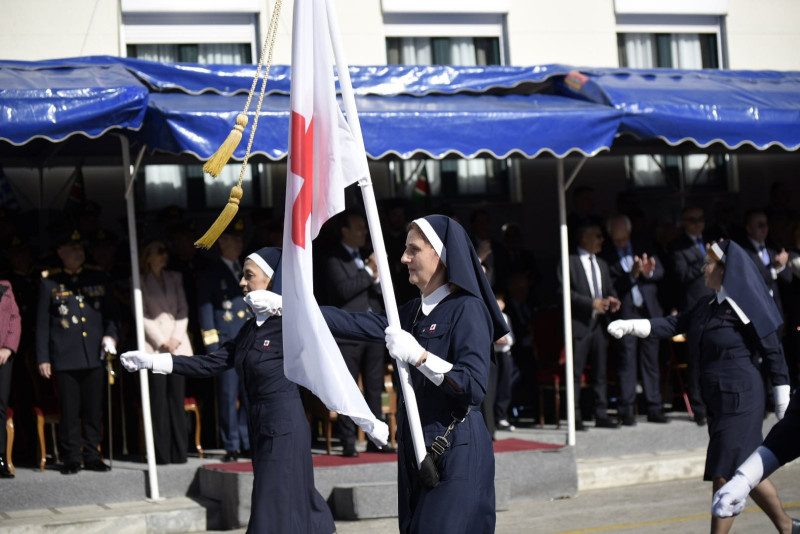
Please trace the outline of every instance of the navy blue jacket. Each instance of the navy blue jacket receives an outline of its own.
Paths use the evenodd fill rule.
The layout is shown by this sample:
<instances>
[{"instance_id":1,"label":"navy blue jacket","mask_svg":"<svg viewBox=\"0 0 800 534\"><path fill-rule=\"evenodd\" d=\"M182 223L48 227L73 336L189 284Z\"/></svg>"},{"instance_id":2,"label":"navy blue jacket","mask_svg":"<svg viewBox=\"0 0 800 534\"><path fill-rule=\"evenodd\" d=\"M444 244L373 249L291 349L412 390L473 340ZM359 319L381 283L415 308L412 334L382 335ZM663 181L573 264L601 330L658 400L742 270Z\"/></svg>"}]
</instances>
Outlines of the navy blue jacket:
<instances>
[{"instance_id":1,"label":"navy blue jacket","mask_svg":"<svg viewBox=\"0 0 800 534\"><path fill-rule=\"evenodd\" d=\"M297 385L285 378L283 368L282 317L271 317L260 326L252 319L245 324L234 338L227 341L211 354L191 356L173 356L173 373L197 377L212 376L234 367L242 380L248 397L248 421L253 455L254 483L248 532L278 534L331 534L336 530L329 507L314 485L310 446L310 431Z\"/></svg>"},{"instance_id":2,"label":"navy blue jacket","mask_svg":"<svg viewBox=\"0 0 800 534\"><path fill-rule=\"evenodd\" d=\"M116 319L116 305L109 291L107 274L92 267L85 266L73 274L59 268L43 272L39 288L39 297L37 309L36 338L37 364L50 363L54 371L64 371L96 368L104 364L100 353L103 336L117 338Z\"/></svg>"},{"instance_id":3,"label":"navy blue jacket","mask_svg":"<svg viewBox=\"0 0 800 534\"><path fill-rule=\"evenodd\" d=\"M454 364L439 387L426 378L414 367L409 370L416 398L426 447L430 446L436 436L442 435L453 419L451 413L458 408L473 407L465 421L457 425L449 437L450 447L438 465L442 483L434 489L423 488L418 479L416 460L404 408L398 410L399 428L398 483L400 532L459 532L482 533L493 532L495 523L494 492L494 456L491 438L478 408L486 393L492 347L491 317L483 301L460 290L441 301L427 317L421 313L419 297L403 305L399 310L402 329L411 333L427 351ZM383 314L350 312L323 306L323 314L334 336L364 341L382 341L388 322Z\"/></svg>"}]
</instances>

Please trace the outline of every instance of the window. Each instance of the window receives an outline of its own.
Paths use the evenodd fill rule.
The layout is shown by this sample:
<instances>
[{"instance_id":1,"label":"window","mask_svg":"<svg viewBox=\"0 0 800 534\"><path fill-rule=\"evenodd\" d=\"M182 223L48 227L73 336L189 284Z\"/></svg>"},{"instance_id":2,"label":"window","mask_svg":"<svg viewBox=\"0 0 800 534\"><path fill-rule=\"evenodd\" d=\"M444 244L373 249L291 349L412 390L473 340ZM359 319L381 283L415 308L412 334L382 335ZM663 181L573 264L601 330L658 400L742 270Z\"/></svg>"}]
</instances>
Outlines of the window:
<instances>
[{"instance_id":1,"label":"window","mask_svg":"<svg viewBox=\"0 0 800 534\"><path fill-rule=\"evenodd\" d=\"M241 165L236 162L226 166L217 178L203 175L202 165L148 165L144 167L144 208L149 211L172 205L188 208L191 200L192 208L197 207L198 202L204 207L224 206L229 198L230 190L238 181ZM251 63L251 43L201 43L197 44L127 44L128 56L146 60L168 62L185 62L205 64L240 64ZM252 166L248 165L243 180L243 188L252 190L253 184ZM241 200L241 206L252 206L257 195L245 195ZM198 189L204 193L198 195Z\"/></svg>"},{"instance_id":2,"label":"window","mask_svg":"<svg viewBox=\"0 0 800 534\"><path fill-rule=\"evenodd\" d=\"M719 37L718 32L696 33L675 32L671 33L618 32L618 54L620 67L643 68L706 69L720 68ZM626 166L629 179L635 187L672 187L678 189L704 187L722 187L727 181L727 165L724 155L709 156L700 154L682 156L650 154L627 157Z\"/></svg>"},{"instance_id":3,"label":"window","mask_svg":"<svg viewBox=\"0 0 800 534\"><path fill-rule=\"evenodd\" d=\"M428 160L412 160L393 167L398 195L409 197L422 186L434 197L507 195L509 174L506 162L488 158L476 158L471 160L459 159L438 161ZM392 64L447 65L474 66L479 65L500 65L502 60L499 37L460 37L387 37L387 63Z\"/></svg>"}]
</instances>

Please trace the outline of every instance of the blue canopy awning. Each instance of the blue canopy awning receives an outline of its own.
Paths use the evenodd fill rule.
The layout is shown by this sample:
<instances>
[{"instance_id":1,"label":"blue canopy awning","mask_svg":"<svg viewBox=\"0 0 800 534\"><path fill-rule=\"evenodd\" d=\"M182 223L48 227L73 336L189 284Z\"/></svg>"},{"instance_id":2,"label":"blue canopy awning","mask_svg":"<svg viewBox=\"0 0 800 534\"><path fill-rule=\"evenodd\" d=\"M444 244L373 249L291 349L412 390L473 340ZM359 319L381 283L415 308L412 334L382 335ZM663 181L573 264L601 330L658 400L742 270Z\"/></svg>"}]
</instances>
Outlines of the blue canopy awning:
<instances>
[{"instance_id":1,"label":"blue canopy awning","mask_svg":"<svg viewBox=\"0 0 800 534\"><path fill-rule=\"evenodd\" d=\"M565 65L464 67L391 65L350 67L367 151L371 158L424 156L433 157L489 155L500 158L514 154L530 158L546 152L561 157L575 152L590 156L612 147L615 136L628 134L644 140L660 140L669 145L723 146L732 149L747 145L762 151L774 146L787 150L800 149L800 73L765 72L608 69L573 69ZM255 66L176 64L106 56L97 56L36 62L0 61L0 144L20 145L37 138L58 142L76 133L95 138L112 129L140 130L138 137L153 152L188 154L206 160L232 128L252 82ZM290 67L273 65L253 152L277 160L286 156ZM234 154L241 160L246 142Z\"/></svg>"},{"instance_id":2,"label":"blue canopy awning","mask_svg":"<svg viewBox=\"0 0 800 534\"><path fill-rule=\"evenodd\" d=\"M98 137L113 129L138 130L143 125L149 90L122 65L109 65L43 68L33 68L0 61L0 141L6 141L14 145L22 145L34 139L42 138L52 142L61 141L73 135L80 134L90 138Z\"/></svg>"},{"instance_id":3,"label":"blue canopy awning","mask_svg":"<svg viewBox=\"0 0 800 534\"><path fill-rule=\"evenodd\" d=\"M481 154L501 158L514 154L532 158L545 151L560 157L572 152L593 155L611 146L618 127L619 112L614 109L556 95L430 95L422 98L404 95L390 97L360 96L356 100L367 155L375 159L390 155L406 158L416 155L438 159L451 155L471 157ZM210 157L230 130L245 103L246 96L192 95L166 93L151 95L145 126L141 133L144 142L157 150L176 154L189 153L202 160ZM262 106L252 152L274 160L283 158L288 150L289 96L271 95L266 97ZM243 159L247 143L244 139L234 154L235 159ZM255 111L251 111L248 124L253 125ZM249 125L244 134L247 139L250 129Z\"/></svg>"},{"instance_id":4,"label":"blue canopy awning","mask_svg":"<svg viewBox=\"0 0 800 534\"><path fill-rule=\"evenodd\" d=\"M657 138L672 146L688 142L704 148L717 142L732 150L747 144L761 151L776 146L788 151L800 149L800 72L696 70L653 69L649 70L613 69L582 69L567 76L562 83L564 94L581 97L598 104L613 106L623 113L619 133L632 135L642 139Z\"/></svg>"}]
</instances>

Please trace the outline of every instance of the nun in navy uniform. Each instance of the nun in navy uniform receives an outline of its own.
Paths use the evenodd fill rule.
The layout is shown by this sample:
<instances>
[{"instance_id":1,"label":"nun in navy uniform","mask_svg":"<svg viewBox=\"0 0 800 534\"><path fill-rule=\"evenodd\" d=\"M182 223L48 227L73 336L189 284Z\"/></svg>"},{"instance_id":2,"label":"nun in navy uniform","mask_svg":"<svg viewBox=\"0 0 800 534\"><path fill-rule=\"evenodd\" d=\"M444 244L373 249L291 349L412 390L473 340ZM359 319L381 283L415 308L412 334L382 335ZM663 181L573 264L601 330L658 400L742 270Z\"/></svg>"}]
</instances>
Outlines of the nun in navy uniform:
<instances>
[{"instance_id":1,"label":"nun in navy uniform","mask_svg":"<svg viewBox=\"0 0 800 534\"><path fill-rule=\"evenodd\" d=\"M243 265L243 276L239 284L246 296L245 300L255 316L246 323L235 337L210 354L187 357L131 351L121 355L122 364L130 371L146 368L162 373L176 373L194 377L212 376L229 369L235 369L241 378L248 398L248 421L252 444L254 479L248 532L278 534L330 534L336 531L332 516L325 501L315 488L310 448L310 432L297 385L286 378L283 371L282 320L280 313L280 248L266 247L248 256Z\"/></svg>"},{"instance_id":2,"label":"nun in navy uniform","mask_svg":"<svg viewBox=\"0 0 800 534\"><path fill-rule=\"evenodd\" d=\"M761 372L768 374L772 381L776 416L781 420L789 402L789 377L779 337L781 316L759 272L744 250L731 240L708 246L704 267L705 284L716 291L712 299L700 299L689 309L675 316L651 319L617 320L608 325L608 332L617 338L630 334L640 337L668 338L681 333L686 333L689 351L699 361L701 394L707 407L708 429L710 437L705 466L704 480L713 482L712 494L733 477L738 467L762 442L762 423L765 411L765 395ZM791 528L791 520L782 509L775 486L766 479L754 489L751 495L781 533ZM711 533L727 533L732 526L733 518L712 517Z\"/></svg>"},{"instance_id":3,"label":"nun in navy uniform","mask_svg":"<svg viewBox=\"0 0 800 534\"><path fill-rule=\"evenodd\" d=\"M409 270L409 281L421 291L421 296L406 303L399 310L401 328L389 327L385 316L369 312L349 312L325 306L322 313L334 335L360 340L385 340L391 356L408 364L427 449L455 421L454 428L447 438L449 446L437 462L440 481L436 487L426 487L420 478L405 410L401 408L398 435L398 505L400 533L491 533L495 527L494 455L492 441L478 407L486 394L493 341L507 333L508 329L468 236L459 224L445 216L433 215L415 221L410 225L402 260Z\"/></svg>"}]
</instances>

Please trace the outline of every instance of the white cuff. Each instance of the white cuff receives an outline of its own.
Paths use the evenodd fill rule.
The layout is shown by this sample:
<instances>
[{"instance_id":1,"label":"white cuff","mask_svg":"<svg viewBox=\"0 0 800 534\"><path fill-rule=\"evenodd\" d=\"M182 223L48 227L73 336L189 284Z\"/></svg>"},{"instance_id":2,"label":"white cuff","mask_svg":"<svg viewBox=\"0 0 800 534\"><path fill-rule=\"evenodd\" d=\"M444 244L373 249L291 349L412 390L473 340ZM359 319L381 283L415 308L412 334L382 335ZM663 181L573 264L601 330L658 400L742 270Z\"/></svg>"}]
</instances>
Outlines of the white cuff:
<instances>
[{"instance_id":1,"label":"white cuff","mask_svg":"<svg viewBox=\"0 0 800 534\"><path fill-rule=\"evenodd\" d=\"M742 475L748 481L751 490L760 484L762 480L768 478L780 465L778 459L771 450L764 446L759 446L737 470L736 473Z\"/></svg>"},{"instance_id":2,"label":"white cuff","mask_svg":"<svg viewBox=\"0 0 800 534\"><path fill-rule=\"evenodd\" d=\"M651 330L651 324L649 320L645 319L635 319L631 320L632 330L632 334L637 337L642 338L646 338L650 336Z\"/></svg>"},{"instance_id":3,"label":"white cuff","mask_svg":"<svg viewBox=\"0 0 800 534\"><path fill-rule=\"evenodd\" d=\"M453 367L453 365L445 360L429 352L428 352L425 362L419 365L418 369L425 377L438 386L443 382L445 373L449 372Z\"/></svg>"},{"instance_id":4,"label":"white cuff","mask_svg":"<svg viewBox=\"0 0 800 534\"><path fill-rule=\"evenodd\" d=\"M775 414L780 421L784 416L787 408L790 401L791 389L790 385L781 385L773 386L773 399L775 410Z\"/></svg>"},{"instance_id":5,"label":"white cuff","mask_svg":"<svg viewBox=\"0 0 800 534\"><path fill-rule=\"evenodd\" d=\"M153 373L160 374L171 374L173 367L173 356L169 353L162 353L158 354L153 354L153 365L152 369Z\"/></svg>"}]
</instances>

